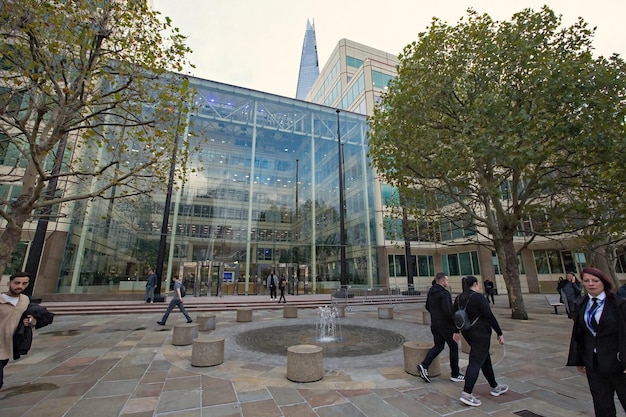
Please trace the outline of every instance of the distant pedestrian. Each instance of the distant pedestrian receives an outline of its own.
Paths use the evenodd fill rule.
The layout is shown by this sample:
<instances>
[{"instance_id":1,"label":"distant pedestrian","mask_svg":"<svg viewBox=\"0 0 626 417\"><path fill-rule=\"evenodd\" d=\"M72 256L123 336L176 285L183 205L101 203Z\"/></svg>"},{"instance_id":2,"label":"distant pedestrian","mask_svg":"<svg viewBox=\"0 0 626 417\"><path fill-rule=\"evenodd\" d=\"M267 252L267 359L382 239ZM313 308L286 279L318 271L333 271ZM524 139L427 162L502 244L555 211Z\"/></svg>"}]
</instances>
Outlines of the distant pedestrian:
<instances>
[{"instance_id":1,"label":"distant pedestrian","mask_svg":"<svg viewBox=\"0 0 626 417\"><path fill-rule=\"evenodd\" d=\"M484 281L485 296L489 302L491 298L491 304L495 305L495 300L494 296L495 292L495 286L493 282L488 278L487 277Z\"/></svg>"},{"instance_id":2,"label":"distant pedestrian","mask_svg":"<svg viewBox=\"0 0 626 417\"><path fill-rule=\"evenodd\" d=\"M158 278L156 274L152 268L148 268L148 274L146 286L145 301L147 303L153 303L155 290L157 283Z\"/></svg>"},{"instance_id":3,"label":"distant pedestrian","mask_svg":"<svg viewBox=\"0 0 626 417\"><path fill-rule=\"evenodd\" d=\"M273 269L268 276L266 282L266 284L270 291L270 300L276 300L277 296L278 278Z\"/></svg>"},{"instance_id":4,"label":"distant pedestrian","mask_svg":"<svg viewBox=\"0 0 626 417\"><path fill-rule=\"evenodd\" d=\"M428 292L425 308L430 313L431 319L431 330L434 341L434 345L427 353L423 361L418 366L418 370L421 378L426 382L430 382L430 378L428 374L428 369L432 362L442 351L446 342L450 352L449 356L451 371L451 381L458 382L464 381L464 375L460 373L459 368L458 342L460 339L460 335L454 325L452 299L450 294L447 288L449 284L449 278L444 272L438 272L435 277L435 282Z\"/></svg>"},{"instance_id":5,"label":"distant pedestrian","mask_svg":"<svg viewBox=\"0 0 626 417\"><path fill-rule=\"evenodd\" d=\"M172 298L164 315L161 320L156 323L160 325L165 325L168 318L174 307L178 307L187 320L187 323L191 323L193 321L187 312L184 307L183 302L181 291L182 283L178 277L174 277L174 286Z\"/></svg>"},{"instance_id":6,"label":"distant pedestrian","mask_svg":"<svg viewBox=\"0 0 626 417\"><path fill-rule=\"evenodd\" d=\"M282 299L284 304L285 302L286 304L285 293L285 292L287 288L287 280L284 274L282 274L280 280L279 279L280 297L277 303L280 303Z\"/></svg>"},{"instance_id":7,"label":"distant pedestrian","mask_svg":"<svg viewBox=\"0 0 626 417\"><path fill-rule=\"evenodd\" d=\"M3 382L3 372L4 368L8 363L10 358L14 356L13 346L14 334L21 320L23 326L28 327L36 325L32 314L22 318L30 303L29 297L22 292L29 286L30 276L27 272L19 272L10 276L8 284L8 291L0 294L0 388L2 388Z\"/></svg>"},{"instance_id":8,"label":"distant pedestrian","mask_svg":"<svg viewBox=\"0 0 626 417\"><path fill-rule=\"evenodd\" d=\"M565 306L569 318L573 318L573 313L574 305L577 299L581 296L582 290L582 285L576 278L573 272L568 272L566 275L566 281L561 290L561 299Z\"/></svg>"}]
</instances>

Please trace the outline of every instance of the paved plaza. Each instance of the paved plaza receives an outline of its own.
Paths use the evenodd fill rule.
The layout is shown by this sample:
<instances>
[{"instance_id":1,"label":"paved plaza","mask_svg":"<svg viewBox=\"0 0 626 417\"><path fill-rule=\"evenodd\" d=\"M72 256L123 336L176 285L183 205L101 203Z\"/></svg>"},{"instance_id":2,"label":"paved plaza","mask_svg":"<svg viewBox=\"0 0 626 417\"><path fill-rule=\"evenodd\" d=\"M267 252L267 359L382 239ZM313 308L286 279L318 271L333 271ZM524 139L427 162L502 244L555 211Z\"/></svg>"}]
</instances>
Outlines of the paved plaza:
<instances>
[{"instance_id":1,"label":"paved plaza","mask_svg":"<svg viewBox=\"0 0 626 417\"><path fill-rule=\"evenodd\" d=\"M266 329L271 336L273 326L304 326L317 321L317 309L298 309L298 318L283 318L282 310L253 310L253 322L238 323L235 310L216 312L216 329L208 333L225 337L225 362L214 367L191 367L191 346L172 346L172 325L185 322L183 315L174 310L166 326L156 325L162 313L147 312L105 315L57 315L52 325L37 330L33 347L28 355L6 366L4 387L0 392L0 416L5 417L142 417L155 416L190 417L318 417L491 416L553 417L593 416L593 407L586 380L573 368L565 367L571 322L562 312L555 314L542 295L525 295L530 320L526 321L511 320L505 296L497 296L494 311L504 332L506 347L492 343L492 356L498 382L510 385L510 391L498 397L491 396L482 374L473 393L483 402L481 407L468 407L458 400L464 384L451 382L446 348L440 357L442 374L429 384L404 371L402 346L381 354L324 358L324 378L318 382L296 383L286 379L286 355L253 351L237 343L238 336L250 330ZM349 306L339 324L354 324L393 331L406 340L432 341L429 327L422 324L422 304L396 304L392 319L379 319L376 305ZM467 354L460 353L462 371L467 364ZM46 306L54 312L54 302Z\"/></svg>"}]
</instances>

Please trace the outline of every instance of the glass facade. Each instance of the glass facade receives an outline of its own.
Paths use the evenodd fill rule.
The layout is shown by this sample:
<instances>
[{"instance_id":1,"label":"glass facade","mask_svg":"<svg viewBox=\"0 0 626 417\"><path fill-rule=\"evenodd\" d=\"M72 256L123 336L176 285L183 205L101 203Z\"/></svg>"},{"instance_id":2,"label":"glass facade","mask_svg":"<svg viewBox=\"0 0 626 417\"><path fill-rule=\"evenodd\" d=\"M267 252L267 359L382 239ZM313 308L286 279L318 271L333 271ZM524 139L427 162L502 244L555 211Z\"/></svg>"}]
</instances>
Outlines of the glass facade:
<instances>
[{"instance_id":1,"label":"glass facade","mask_svg":"<svg viewBox=\"0 0 626 417\"><path fill-rule=\"evenodd\" d=\"M270 270L308 282L310 291L323 292L339 285L340 263L338 125L343 156L348 279L350 285L376 285L380 283L376 255L374 195L371 190L375 179L367 157L366 116L345 112L336 113L335 109L209 81L195 79L197 111L190 116L188 132L184 135L193 151L187 161L189 172L184 182L175 183L171 196L164 280L182 271L183 266L195 264L213 267L219 276L239 281L246 292L251 291L257 278L264 279ZM137 290L136 285L143 286L147 267L155 265L159 246L166 196L161 187L155 187L158 191L138 199L77 204L72 217L69 236L58 284L58 292L83 292ZM203 275L201 285L211 291L214 272Z\"/></svg>"}]
</instances>

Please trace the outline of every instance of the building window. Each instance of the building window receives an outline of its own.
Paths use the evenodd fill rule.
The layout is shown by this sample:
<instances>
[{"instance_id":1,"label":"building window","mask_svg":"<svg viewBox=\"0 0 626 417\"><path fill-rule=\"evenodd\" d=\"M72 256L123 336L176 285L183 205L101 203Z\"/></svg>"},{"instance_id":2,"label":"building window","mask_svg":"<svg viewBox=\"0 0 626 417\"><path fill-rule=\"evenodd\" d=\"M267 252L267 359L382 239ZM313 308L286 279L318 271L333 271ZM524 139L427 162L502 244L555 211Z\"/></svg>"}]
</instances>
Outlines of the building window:
<instances>
[{"instance_id":1,"label":"building window","mask_svg":"<svg viewBox=\"0 0 626 417\"><path fill-rule=\"evenodd\" d=\"M551 250L535 250L533 252L536 266L538 274L563 274L565 271L565 267L561 255L561 251Z\"/></svg>"},{"instance_id":2,"label":"building window","mask_svg":"<svg viewBox=\"0 0 626 417\"><path fill-rule=\"evenodd\" d=\"M346 58L346 64L351 67L355 68L359 68L362 66L363 62L363 60L348 56Z\"/></svg>"},{"instance_id":3,"label":"building window","mask_svg":"<svg viewBox=\"0 0 626 417\"><path fill-rule=\"evenodd\" d=\"M475 250L471 252L465 252L454 254L442 255L442 262L445 273L450 276L471 275L480 275L480 270L478 258L478 254Z\"/></svg>"},{"instance_id":4,"label":"building window","mask_svg":"<svg viewBox=\"0 0 626 417\"><path fill-rule=\"evenodd\" d=\"M389 267L389 277L407 277L406 270L405 255L388 255Z\"/></svg>"}]
</instances>

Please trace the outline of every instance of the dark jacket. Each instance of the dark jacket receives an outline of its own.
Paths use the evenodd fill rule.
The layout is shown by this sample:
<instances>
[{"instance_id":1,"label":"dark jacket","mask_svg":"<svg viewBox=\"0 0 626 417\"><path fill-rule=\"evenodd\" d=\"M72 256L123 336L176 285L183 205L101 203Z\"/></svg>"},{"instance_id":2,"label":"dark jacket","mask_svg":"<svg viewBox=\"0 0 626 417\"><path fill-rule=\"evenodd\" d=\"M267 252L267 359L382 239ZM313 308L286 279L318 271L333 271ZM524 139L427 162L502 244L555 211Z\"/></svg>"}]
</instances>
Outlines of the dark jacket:
<instances>
[{"instance_id":1,"label":"dark jacket","mask_svg":"<svg viewBox=\"0 0 626 417\"><path fill-rule=\"evenodd\" d=\"M626 301L615 295L607 292L602 314L596 328L596 334L595 338L587 327L584 317L589 298L588 294L576 301L572 318L574 322L570 344L567 366L584 366L602 373L622 373L626 368ZM597 368L594 364L594 347L596 351Z\"/></svg>"},{"instance_id":2,"label":"dark jacket","mask_svg":"<svg viewBox=\"0 0 626 417\"><path fill-rule=\"evenodd\" d=\"M53 323L54 314L38 304L31 303L23 313L13 337L13 359L16 360L22 356L27 354L32 344L32 326L23 326L23 319L30 315L36 320L35 328L38 329Z\"/></svg>"},{"instance_id":3,"label":"dark jacket","mask_svg":"<svg viewBox=\"0 0 626 417\"><path fill-rule=\"evenodd\" d=\"M575 302L580 296L582 292L582 287L581 283L575 281L573 282L567 281L563 286L561 290L561 298L563 303L567 305L568 314L570 314L570 317L573 311Z\"/></svg>"},{"instance_id":4,"label":"dark jacket","mask_svg":"<svg viewBox=\"0 0 626 417\"><path fill-rule=\"evenodd\" d=\"M429 290L427 297L425 308L431 314L431 327L436 328L443 332L458 332L454 324L452 305L452 299L450 293L442 286L438 284L434 284Z\"/></svg>"},{"instance_id":5,"label":"dark jacket","mask_svg":"<svg viewBox=\"0 0 626 417\"><path fill-rule=\"evenodd\" d=\"M469 333L474 337L481 336L490 337L492 328L498 336L503 334L501 329L492 311L486 298L481 295L470 297L475 292L470 290L457 296L454 302L454 312L467 304L466 311L471 322L474 323L468 331L462 334Z\"/></svg>"}]
</instances>

